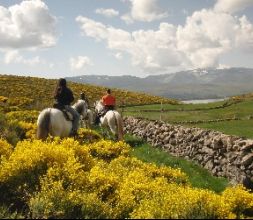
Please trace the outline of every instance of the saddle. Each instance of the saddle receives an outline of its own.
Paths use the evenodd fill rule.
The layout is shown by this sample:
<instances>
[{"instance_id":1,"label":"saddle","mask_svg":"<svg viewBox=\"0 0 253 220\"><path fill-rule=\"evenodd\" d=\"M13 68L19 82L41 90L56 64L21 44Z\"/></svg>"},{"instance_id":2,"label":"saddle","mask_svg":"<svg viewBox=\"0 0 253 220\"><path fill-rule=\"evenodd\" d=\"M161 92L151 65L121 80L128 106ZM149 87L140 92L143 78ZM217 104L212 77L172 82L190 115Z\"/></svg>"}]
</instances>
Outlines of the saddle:
<instances>
[{"instance_id":1,"label":"saddle","mask_svg":"<svg viewBox=\"0 0 253 220\"><path fill-rule=\"evenodd\" d=\"M111 110L113 111L114 110L114 106L112 106L108 105L110 106L105 106L103 110L99 113L99 117L101 117L105 116L106 113Z\"/></svg>"},{"instance_id":2,"label":"saddle","mask_svg":"<svg viewBox=\"0 0 253 220\"><path fill-rule=\"evenodd\" d=\"M61 105L57 103L54 103L53 106L53 108L55 108L61 111L62 111L62 112L64 116L67 121L73 121L73 117L72 114L65 109L64 105Z\"/></svg>"}]
</instances>

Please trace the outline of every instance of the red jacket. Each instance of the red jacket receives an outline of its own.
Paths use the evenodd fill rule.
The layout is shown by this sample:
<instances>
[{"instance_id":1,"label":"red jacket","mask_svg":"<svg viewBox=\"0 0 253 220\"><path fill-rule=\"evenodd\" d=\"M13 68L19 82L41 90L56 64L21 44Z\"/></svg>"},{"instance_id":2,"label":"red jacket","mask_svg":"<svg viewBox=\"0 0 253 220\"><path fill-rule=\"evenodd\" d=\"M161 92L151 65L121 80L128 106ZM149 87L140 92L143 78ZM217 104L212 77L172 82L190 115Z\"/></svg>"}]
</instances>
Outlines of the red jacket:
<instances>
[{"instance_id":1,"label":"red jacket","mask_svg":"<svg viewBox=\"0 0 253 220\"><path fill-rule=\"evenodd\" d=\"M109 106L107 105L111 106L115 106L116 101L114 96L110 95L112 94L106 94L108 95L104 95L102 98L103 103L105 106Z\"/></svg>"}]
</instances>

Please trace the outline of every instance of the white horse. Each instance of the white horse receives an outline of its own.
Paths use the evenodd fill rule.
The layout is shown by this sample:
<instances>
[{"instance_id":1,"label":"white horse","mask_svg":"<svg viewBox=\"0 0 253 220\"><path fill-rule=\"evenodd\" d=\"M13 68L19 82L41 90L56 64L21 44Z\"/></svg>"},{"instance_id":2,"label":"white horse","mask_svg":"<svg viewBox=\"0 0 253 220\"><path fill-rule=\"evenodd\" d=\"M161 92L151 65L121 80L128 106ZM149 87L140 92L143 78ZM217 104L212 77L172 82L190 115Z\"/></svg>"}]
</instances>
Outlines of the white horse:
<instances>
[{"instance_id":1,"label":"white horse","mask_svg":"<svg viewBox=\"0 0 253 220\"><path fill-rule=\"evenodd\" d=\"M109 128L112 133L116 136L118 140L123 140L123 121L121 116L118 111L113 110L109 110L104 116L100 117L101 126L107 128ZM100 101L96 101L95 104L95 110L96 114L100 114L104 109L105 108L102 102Z\"/></svg>"},{"instance_id":2,"label":"white horse","mask_svg":"<svg viewBox=\"0 0 253 220\"><path fill-rule=\"evenodd\" d=\"M54 108L46 108L39 114L37 122L37 138L40 139L46 139L50 133L52 136L67 137L70 135L72 128L72 121L66 119L62 111L58 109ZM81 115L79 116L84 118L87 114L87 105L85 101L83 100L78 100L72 107ZM72 116L69 112L68 114L69 114L71 118Z\"/></svg>"},{"instance_id":3,"label":"white horse","mask_svg":"<svg viewBox=\"0 0 253 220\"><path fill-rule=\"evenodd\" d=\"M81 115L80 127L86 128L90 128L88 129L92 128L92 127L94 120L94 115L91 109L87 109L86 114L82 116Z\"/></svg>"}]
</instances>

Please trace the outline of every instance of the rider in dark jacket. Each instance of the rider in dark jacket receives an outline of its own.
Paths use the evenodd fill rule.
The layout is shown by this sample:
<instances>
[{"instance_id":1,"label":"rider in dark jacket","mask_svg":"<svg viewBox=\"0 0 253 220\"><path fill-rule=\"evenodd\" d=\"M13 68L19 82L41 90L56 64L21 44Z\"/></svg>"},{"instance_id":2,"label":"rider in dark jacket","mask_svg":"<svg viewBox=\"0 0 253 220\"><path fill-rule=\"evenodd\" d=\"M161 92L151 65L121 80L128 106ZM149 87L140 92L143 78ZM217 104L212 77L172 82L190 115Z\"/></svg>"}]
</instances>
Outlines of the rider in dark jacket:
<instances>
[{"instance_id":1,"label":"rider in dark jacket","mask_svg":"<svg viewBox=\"0 0 253 220\"><path fill-rule=\"evenodd\" d=\"M74 97L72 91L68 88L64 86L60 86L57 90L55 95L54 98L56 99L57 103L61 104L65 106L66 105L72 105L70 104L74 101Z\"/></svg>"},{"instance_id":2,"label":"rider in dark jacket","mask_svg":"<svg viewBox=\"0 0 253 220\"><path fill-rule=\"evenodd\" d=\"M73 126L72 131L70 135L74 135L73 136L77 134L78 125L80 117L80 116L77 111L73 108L71 106L71 102L75 101L74 100L73 92L67 87L67 84L66 79L60 78L62 79L59 79L57 87L56 86L54 97L56 101L56 105L60 108L62 109L64 108L68 111L73 115Z\"/></svg>"}]
</instances>

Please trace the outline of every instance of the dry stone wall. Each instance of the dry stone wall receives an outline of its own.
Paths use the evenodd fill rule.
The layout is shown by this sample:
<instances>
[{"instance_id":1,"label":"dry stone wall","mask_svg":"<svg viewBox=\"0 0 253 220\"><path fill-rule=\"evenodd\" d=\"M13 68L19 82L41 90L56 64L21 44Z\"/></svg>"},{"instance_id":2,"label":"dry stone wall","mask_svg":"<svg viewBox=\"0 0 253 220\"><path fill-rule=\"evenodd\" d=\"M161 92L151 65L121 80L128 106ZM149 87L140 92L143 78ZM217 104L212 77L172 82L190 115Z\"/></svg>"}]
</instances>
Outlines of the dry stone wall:
<instances>
[{"instance_id":1,"label":"dry stone wall","mask_svg":"<svg viewBox=\"0 0 253 220\"><path fill-rule=\"evenodd\" d=\"M153 146L159 147L168 152L172 155L185 158L196 162L210 171L213 175L228 178L232 184L243 183L248 188L253 188L253 140L224 134L220 132L211 130L206 130L198 128L189 128L177 125L173 125L158 121L151 121L130 117L124 117L124 128L125 132L130 133L145 140Z\"/></svg>"}]
</instances>

